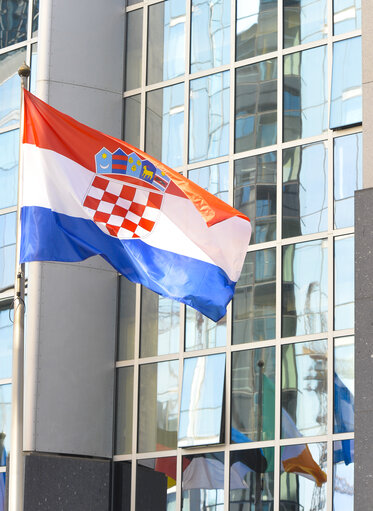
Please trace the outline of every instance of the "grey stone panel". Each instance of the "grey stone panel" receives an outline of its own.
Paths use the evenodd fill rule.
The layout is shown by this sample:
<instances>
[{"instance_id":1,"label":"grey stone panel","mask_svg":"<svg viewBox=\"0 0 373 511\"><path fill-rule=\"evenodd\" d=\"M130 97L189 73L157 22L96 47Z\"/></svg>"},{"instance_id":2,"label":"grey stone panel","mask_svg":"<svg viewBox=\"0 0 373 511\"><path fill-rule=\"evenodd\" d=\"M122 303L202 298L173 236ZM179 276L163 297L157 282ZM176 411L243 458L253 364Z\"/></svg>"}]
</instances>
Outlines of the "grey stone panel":
<instances>
[{"instance_id":1,"label":"grey stone panel","mask_svg":"<svg viewBox=\"0 0 373 511\"><path fill-rule=\"evenodd\" d=\"M110 492L111 462L99 460L47 455L32 454L25 457L25 484L24 511L110 511Z\"/></svg>"}]
</instances>

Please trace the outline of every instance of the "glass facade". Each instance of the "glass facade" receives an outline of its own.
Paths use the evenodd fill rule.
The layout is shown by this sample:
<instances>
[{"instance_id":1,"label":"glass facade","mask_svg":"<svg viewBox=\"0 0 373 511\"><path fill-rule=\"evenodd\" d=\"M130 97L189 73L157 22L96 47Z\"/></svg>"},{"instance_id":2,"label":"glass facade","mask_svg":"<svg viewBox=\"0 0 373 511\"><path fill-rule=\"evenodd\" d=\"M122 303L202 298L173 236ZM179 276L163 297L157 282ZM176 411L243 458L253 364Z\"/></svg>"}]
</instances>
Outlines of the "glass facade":
<instances>
[{"instance_id":1,"label":"glass facade","mask_svg":"<svg viewBox=\"0 0 373 511\"><path fill-rule=\"evenodd\" d=\"M127 34L124 106L132 120L124 119L124 138L177 169L176 170L250 217L253 233L234 298L226 316L216 324L189 307L171 301L132 284L120 285L120 304L127 304L119 321L117 371L117 404L115 461L120 476L130 469L125 485L132 484L129 499L133 510L153 509L141 490L146 483L159 509L197 511L324 511L353 509L354 405L354 192L362 187L361 24L361 0L257 0L174 0L143 2L127 1ZM132 443L125 443L128 431L132 431Z\"/></svg>"}]
</instances>

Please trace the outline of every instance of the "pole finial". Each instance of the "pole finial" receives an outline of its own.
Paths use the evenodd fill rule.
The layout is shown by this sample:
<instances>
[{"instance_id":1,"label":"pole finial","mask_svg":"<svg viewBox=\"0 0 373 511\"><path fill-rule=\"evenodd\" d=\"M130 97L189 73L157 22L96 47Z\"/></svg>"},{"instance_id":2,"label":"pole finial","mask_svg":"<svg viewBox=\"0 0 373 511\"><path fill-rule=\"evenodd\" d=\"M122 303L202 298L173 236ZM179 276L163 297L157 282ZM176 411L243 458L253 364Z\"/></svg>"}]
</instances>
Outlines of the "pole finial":
<instances>
[{"instance_id":1,"label":"pole finial","mask_svg":"<svg viewBox=\"0 0 373 511\"><path fill-rule=\"evenodd\" d=\"M22 78L27 78L30 76L31 70L29 66L24 62L18 69L18 75Z\"/></svg>"}]
</instances>

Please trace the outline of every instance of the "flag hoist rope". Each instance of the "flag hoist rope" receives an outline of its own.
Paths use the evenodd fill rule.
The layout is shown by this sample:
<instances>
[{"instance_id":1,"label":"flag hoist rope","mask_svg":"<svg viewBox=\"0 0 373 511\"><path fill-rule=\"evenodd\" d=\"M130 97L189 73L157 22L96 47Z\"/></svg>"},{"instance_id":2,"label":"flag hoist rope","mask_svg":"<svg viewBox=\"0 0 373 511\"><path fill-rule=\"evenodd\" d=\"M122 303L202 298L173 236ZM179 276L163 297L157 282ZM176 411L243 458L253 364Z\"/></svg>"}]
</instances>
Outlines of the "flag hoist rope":
<instances>
[{"instance_id":1,"label":"flag hoist rope","mask_svg":"<svg viewBox=\"0 0 373 511\"><path fill-rule=\"evenodd\" d=\"M12 403L11 432L10 457L9 476L9 511L24 511L24 466L23 443L23 415L24 393L24 320L25 306L24 302L25 288L25 265L20 263L20 237L21 233L20 220L20 215L21 209L20 204L22 193L21 156L21 152L23 133L23 124L24 96L23 92L27 85L27 80L30 75L30 68L25 63L17 70L21 80L20 136L20 145L18 179L17 222L16 251L16 269L14 295L13 353L12 370Z\"/></svg>"}]
</instances>

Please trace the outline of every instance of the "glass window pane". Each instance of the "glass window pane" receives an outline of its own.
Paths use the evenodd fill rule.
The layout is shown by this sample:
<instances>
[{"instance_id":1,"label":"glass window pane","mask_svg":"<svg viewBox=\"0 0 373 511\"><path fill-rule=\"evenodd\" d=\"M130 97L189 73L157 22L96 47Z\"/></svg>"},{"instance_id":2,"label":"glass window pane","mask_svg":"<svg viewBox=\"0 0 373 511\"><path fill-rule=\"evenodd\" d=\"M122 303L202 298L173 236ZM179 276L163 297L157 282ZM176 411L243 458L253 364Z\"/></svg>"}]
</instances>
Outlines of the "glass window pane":
<instances>
[{"instance_id":1,"label":"glass window pane","mask_svg":"<svg viewBox=\"0 0 373 511\"><path fill-rule=\"evenodd\" d=\"M236 160L234 164L234 207L250 218L252 229L251 244L264 242L276 239L276 205L277 155L276 151L264 154Z\"/></svg>"},{"instance_id":2,"label":"glass window pane","mask_svg":"<svg viewBox=\"0 0 373 511\"><path fill-rule=\"evenodd\" d=\"M327 245L326 240L317 240L283 247L282 308L282 337L318 333L327 331L328 289L328 268Z\"/></svg>"},{"instance_id":3,"label":"glass window pane","mask_svg":"<svg viewBox=\"0 0 373 511\"><path fill-rule=\"evenodd\" d=\"M260 449L253 449L234 451L230 453L230 511L271 511L273 508L274 480L274 449L271 447Z\"/></svg>"},{"instance_id":4,"label":"glass window pane","mask_svg":"<svg viewBox=\"0 0 373 511\"><path fill-rule=\"evenodd\" d=\"M230 87L229 72L223 72L198 79L190 81L190 109L189 132L189 162L195 162L211 158L216 158L228 154L229 148L229 98Z\"/></svg>"},{"instance_id":5,"label":"glass window pane","mask_svg":"<svg viewBox=\"0 0 373 511\"><path fill-rule=\"evenodd\" d=\"M12 357L13 335L13 324L10 315L10 311L7 307L3 309L0 309L0 378L11 378L12 374Z\"/></svg>"},{"instance_id":6,"label":"glass window pane","mask_svg":"<svg viewBox=\"0 0 373 511\"><path fill-rule=\"evenodd\" d=\"M126 16L127 20L126 27L127 40L126 41L126 66L125 89L126 90L137 88L141 86L142 52L142 36L143 14L143 9L139 9L127 13Z\"/></svg>"},{"instance_id":7,"label":"glass window pane","mask_svg":"<svg viewBox=\"0 0 373 511\"><path fill-rule=\"evenodd\" d=\"M18 127L19 123L20 97L20 79L18 75L18 69L25 60L26 58L26 48L21 48L11 52L0 55L0 129L7 128Z\"/></svg>"},{"instance_id":8,"label":"glass window pane","mask_svg":"<svg viewBox=\"0 0 373 511\"><path fill-rule=\"evenodd\" d=\"M284 0L284 48L307 43L327 37L327 0L299 0L294 2L294 0Z\"/></svg>"},{"instance_id":9,"label":"glass window pane","mask_svg":"<svg viewBox=\"0 0 373 511\"><path fill-rule=\"evenodd\" d=\"M16 232L16 212L0 216L0 287L4 287L10 285L14 282L15 272L15 254Z\"/></svg>"},{"instance_id":10,"label":"glass window pane","mask_svg":"<svg viewBox=\"0 0 373 511\"><path fill-rule=\"evenodd\" d=\"M36 92L37 67L38 59L38 44L36 43L31 46L31 68L30 81L29 88L31 93L35 94Z\"/></svg>"},{"instance_id":11,"label":"glass window pane","mask_svg":"<svg viewBox=\"0 0 373 511\"><path fill-rule=\"evenodd\" d=\"M170 79L184 74L185 40L185 0L165 0L167 1L149 6L148 23L148 47L147 70L147 83L150 84Z\"/></svg>"},{"instance_id":12,"label":"glass window pane","mask_svg":"<svg viewBox=\"0 0 373 511\"><path fill-rule=\"evenodd\" d=\"M119 279L120 290L119 299L118 338L118 349L117 360L129 360L134 358L135 321L136 299L136 285L124 277L120 276Z\"/></svg>"},{"instance_id":13,"label":"glass window pane","mask_svg":"<svg viewBox=\"0 0 373 511\"><path fill-rule=\"evenodd\" d=\"M133 382L134 372L133 367L123 367L117 369L116 396L116 424L115 447L115 454L130 454L132 450L132 427L133 405L133 392L134 380Z\"/></svg>"},{"instance_id":14,"label":"glass window pane","mask_svg":"<svg viewBox=\"0 0 373 511\"><path fill-rule=\"evenodd\" d=\"M187 306L186 311L185 338L185 351L190 351L225 346L226 344L226 315L217 322L211 320L197 311Z\"/></svg>"},{"instance_id":15,"label":"glass window pane","mask_svg":"<svg viewBox=\"0 0 373 511\"><path fill-rule=\"evenodd\" d=\"M224 505L224 452L216 452L214 453L208 453L183 456L182 509L185 511L199 511L203 510L214 511L223 511Z\"/></svg>"},{"instance_id":16,"label":"glass window pane","mask_svg":"<svg viewBox=\"0 0 373 511\"><path fill-rule=\"evenodd\" d=\"M239 443L253 441L270 440L274 439L275 413L275 347L241 351L232 354L232 410L231 443Z\"/></svg>"},{"instance_id":17,"label":"glass window pane","mask_svg":"<svg viewBox=\"0 0 373 511\"><path fill-rule=\"evenodd\" d=\"M356 37L351 39L340 41L333 44L333 66L331 92L330 125L330 129L351 125L362 122L362 60L361 37Z\"/></svg>"},{"instance_id":18,"label":"glass window pane","mask_svg":"<svg viewBox=\"0 0 373 511\"><path fill-rule=\"evenodd\" d=\"M363 187L362 178L362 133L339 137L334 139L334 222L335 228L340 228L349 227L354 225L354 192Z\"/></svg>"},{"instance_id":19,"label":"glass window pane","mask_svg":"<svg viewBox=\"0 0 373 511\"><path fill-rule=\"evenodd\" d=\"M142 286L141 323L140 356L145 357L179 352L180 324L180 305L178 301L163 297Z\"/></svg>"},{"instance_id":20,"label":"glass window pane","mask_svg":"<svg viewBox=\"0 0 373 511\"><path fill-rule=\"evenodd\" d=\"M38 35L39 15L39 0L33 0L33 8L32 27L32 37L36 37Z\"/></svg>"},{"instance_id":21,"label":"glass window pane","mask_svg":"<svg viewBox=\"0 0 373 511\"><path fill-rule=\"evenodd\" d=\"M254 2L246 0L237 0L236 21L236 60L241 60L277 50L277 0L269 0L258 2Z\"/></svg>"},{"instance_id":22,"label":"glass window pane","mask_svg":"<svg viewBox=\"0 0 373 511\"><path fill-rule=\"evenodd\" d=\"M113 463L113 476L114 480L113 489L113 509L117 509L123 511L130 511L131 497L131 462L125 461L120 462Z\"/></svg>"},{"instance_id":23,"label":"glass window pane","mask_svg":"<svg viewBox=\"0 0 373 511\"><path fill-rule=\"evenodd\" d=\"M229 201L228 193L229 185L229 167L227 162L219 164L191 170L188 173L188 178L200 186L225 202Z\"/></svg>"},{"instance_id":24,"label":"glass window pane","mask_svg":"<svg viewBox=\"0 0 373 511\"><path fill-rule=\"evenodd\" d=\"M177 444L178 402L178 375L179 361L167 361L156 364L149 364L140 366L139 404L138 445L138 452L151 452L169 449L175 449Z\"/></svg>"},{"instance_id":25,"label":"glass window pane","mask_svg":"<svg viewBox=\"0 0 373 511\"><path fill-rule=\"evenodd\" d=\"M0 465L5 467L6 463L6 459L9 454L10 450L11 421L11 398L12 388L11 384L6 384L4 385L0 385L0 449Z\"/></svg>"},{"instance_id":26,"label":"glass window pane","mask_svg":"<svg viewBox=\"0 0 373 511\"><path fill-rule=\"evenodd\" d=\"M337 441L333 443L333 510L337 511L341 510L346 511L354 511L354 439Z\"/></svg>"},{"instance_id":27,"label":"glass window pane","mask_svg":"<svg viewBox=\"0 0 373 511\"><path fill-rule=\"evenodd\" d=\"M147 152L164 163L172 167L183 165L184 139L184 84L175 85L147 93L146 116L146 140L145 144Z\"/></svg>"},{"instance_id":28,"label":"glass window pane","mask_svg":"<svg viewBox=\"0 0 373 511\"><path fill-rule=\"evenodd\" d=\"M233 300L233 344L237 344L270 339L275 338L276 298L276 252L274 248L253 252L247 254L241 275L236 287L236 291Z\"/></svg>"},{"instance_id":29,"label":"glass window pane","mask_svg":"<svg viewBox=\"0 0 373 511\"><path fill-rule=\"evenodd\" d=\"M142 0L126 0L126 5L129 6L134 5L138 3L142 3L144 1Z\"/></svg>"},{"instance_id":30,"label":"glass window pane","mask_svg":"<svg viewBox=\"0 0 373 511\"><path fill-rule=\"evenodd\" d=\"M314 443L281 447L281 470L282 474L280 480L280 510L293 511L327 511L327 485L325 484L327 477L327 443Z\"/></svg>"},{"instance_id":31,"label":"glass window pane","mask_svg":"<svg viewBox=\"0 0 373 511\"><path fill-rule=\"evenodd\" d=\"M235 152L239 152L275 144L277 139L277 58L240 68L236 70L235 126Z\"/></svg>"},{"instance_id":32,"label":"glass window pane","mask_svg":"<svg viewBox=\"0 0 373 511\"><path fill-rule=\"evenodd\" d=\"M183 382L181 400L179 420L178 447L183 447L221 443L223 402L224 394L225 370L225 353L201 357L189 358L184 360Z\"/></svg>"},{"instance_id":33,"label":"glass window pane","mask_svg":"<svg viewBox=\"0 0 373 511\"><path fill-rule=\"evenodd\" d=\"M283 150L283 216L282 233L284 238L294 236L298 236L327 230L328 214L328 158L326 142L312 144Z\"/></svg>"},{"instance_id":34,"label":"glass window pane","mask_svg":"<svg viewBox=\"0 0 373 511\"><path fill-rule=\"evenodd\" d=\"M282 419L281 438L291 438L303 436L313 436L327 433L327 340L314 341L284 345L282 349L282 389L281 393Z\"/></svg>"},{"instance_id":35,"label":"glass window pane","mask_svg":"<svg viewBox=\"0 0 373 511\"><path fill-rule=\"evenodd\" d=\"M284 95L283 99L284 117L284 141L288 141L318 135L326 131L328 119L328 100L327 59L327 46L323 46L316 48L284 56Z\"/></svg>"},{"instance_id":36,"label":"glass window pane","mask_svg":"<svg viewBox=\"0 0 373 511\"><path fill-rule=\"evenodd\" d=\"M141 108L141 95L139 94L124 99L124 140L138 149L140 145L140 130Z\"/></svg>"},{"instance_id":37,"label":"glass window pane","mask_svg":"<svg viewBox=\"0 0 373 511\"><path fill-rule=\"evenodd\" d=\"M191 33L191 73L223 65L229 63L230 57L230 0L216 0L208 2L204 0L192 0Z\"/></svg>"},{"instance_id":38,"label":"glass window pane","mask_svg":"<svg viewBox=\"0 0 373 511\"><path fill-rule=\"evenodd\" d=\"M348 337L336 338L334 341L334 433L354 432L354 402L355 384L354 371L354 337ZM342 457L345 461L352 461L347 458L348 452L347 450Z\"/></svg>"},{"instance_id":39,"label":"glass window pane","mask_svg":"<svg viewBox=\"0 0 373 511\"><path fill-rule=\"evenodd\" d=\"M19 129L0 134L0 208L4 208L16 205L17 201L18 164L19 154Z\"/></svg>"},{"instance_id":40,"label":"glass window pane","mask_svg":"<svg viewBox=\"0 0 373 511\"><path fill-rule=\"evenodd\" d=\"M137 463L136 482L136 511L174 511L176 507L176 457L164 457L160 458L139 460Z\"/></svg>"},{"instance_id":41,"label":"glass window pane","mask_svg":"<svg viewBox=\"0 0 373 511\"><path fill-rule=\"evenodd\" d=\"M334 35L342 34L350 31L357 30L361 28L361 0L334 0L333 4L334 8L333 10L334 16Z\"/></svg>"},{"instance_id":42,"label":"glass window pane","mask_svg":"<svg viewBox=\"0 0 373 511\"><path fill-rule=\"evenodd\" d=\"M5 0L1 2L0 17L0 49L22 41L26 40L27 36L27 21L29 0Z\"/></svg>"},{"instance_id":43,"label":"glass window pane","mask_svg":"<svg viewBox=\"0 0 373 511\"><path fill-rule=\"evenodd\" d=\"M335 238L334 251L335 251L334 258L334 296L334 329L337 330L354 327L354 236L348 236L346 237L339 237Z\"/></svg>"}]
</instances>

